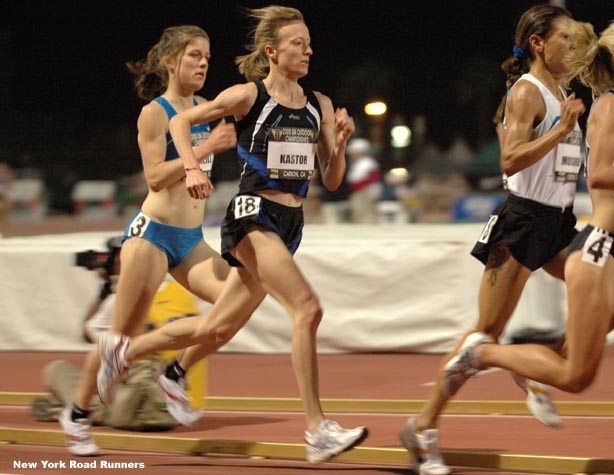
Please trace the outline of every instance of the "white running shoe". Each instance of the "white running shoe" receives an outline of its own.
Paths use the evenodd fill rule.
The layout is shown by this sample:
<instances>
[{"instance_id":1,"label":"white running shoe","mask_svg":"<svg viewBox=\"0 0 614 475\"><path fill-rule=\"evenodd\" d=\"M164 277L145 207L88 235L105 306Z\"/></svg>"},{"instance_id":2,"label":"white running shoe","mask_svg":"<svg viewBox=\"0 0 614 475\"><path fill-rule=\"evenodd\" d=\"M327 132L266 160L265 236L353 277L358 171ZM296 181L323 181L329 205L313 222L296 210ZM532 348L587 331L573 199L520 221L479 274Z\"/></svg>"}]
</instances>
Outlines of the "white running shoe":
<instances>
[{"instance_id":1,"label":"white running shoe","mask_svg":"<svg viewBox=\"0 0 614 475\"><path fill-rule=\"evenodd\" d=\"M512 376L517 385L523 389L527 393L526 402L527 407L532 415L540 422L550 428L559 428L562 424L562 420L555 405L552 400L551 396L552 390L551 386L532 380L524 378L512 372Z\"/></svg>"},{"instance_id":2,"label":"white running shoe","mask_svg":"<svg viewBox=\"0 0 614 475\"><path fill-rule=\"evenodd\" d=\"M60 416L59 421L64 432L67 445L67 449L71 454L79 456L93 456L98 455L100 451L93 438L91 432L91 421L87 419L79 419L75 422L71 420L72 405L68 405L62 412Z\"/></svg>"},{"instance_id":3,"label":"white running shoe","mask_svg":"<svg viewBox=\"0 0 614 475\"><path fill-rule=\"evenodd\" d=\"M416 433L414 426L414 419L410 418L406 423L399 435L402 445L409 451L410 459L410 463L414 469L418 471L420 475L447 475L451 473L450 469L445 463L441 455L438 445L438 429L427 429L421 434Z\"/></svg>"},{"instance_id":4,"label":"white running shoe","mask_svg":"<svg viewBox=\"0 0 614 475\"><path fill-rule=\"evenodd\" d=\"M363 441L368 435L368 429L362 426L351 429L344 429L336 422L325 418L317 427L313 433L305 431L306 455L307 461L314 464L326 461L345 451L349 450Z\"/></svg>"},{"instance_id":5,"label":"white running shoe","mask_svg":"<svg viewBox=\"0 0 614 475\"><path fill-rule=\"evenodd\" d=\"M98 343L98 349L100 362L100 366L97 373L97 384L98 394L101 400L107 407L113 403L118 384L129 368L128 364L125 360L125 351L129 342L129 336L114 334L109 332L105 332L100 335Z\"/></svg>"},{"instance_id":6,"label":"white running shoe","mask_svg":"<svg viewBox=\"0 0 614 475\"><path fill-rule=\"evenodd\" d=\"M157 382L164 392L166 400L167 410L176 421L183 426L192 427L197 423L201 415L201 411L191 408L191 399L186 392L186 382L185 378L180 378L178 383L168 378L162 373L157 377Z\"/></svg>"},{"instance_id":7,"label":"white running shoe","mask_svg":"<svg viewBox=\"0 0 614 475\"><path fill-rule=\"evenodd\" d=\"M466 334L456 347L452 355L445 364L443 370L443 379L441 387L441 391L448 396L453 396L468 379L476 374L483 369L480 365L475 353L476 348L485 343L494 343L494 341L489 335L476 331L471 331Z\"/></svg>"}]
</instances>

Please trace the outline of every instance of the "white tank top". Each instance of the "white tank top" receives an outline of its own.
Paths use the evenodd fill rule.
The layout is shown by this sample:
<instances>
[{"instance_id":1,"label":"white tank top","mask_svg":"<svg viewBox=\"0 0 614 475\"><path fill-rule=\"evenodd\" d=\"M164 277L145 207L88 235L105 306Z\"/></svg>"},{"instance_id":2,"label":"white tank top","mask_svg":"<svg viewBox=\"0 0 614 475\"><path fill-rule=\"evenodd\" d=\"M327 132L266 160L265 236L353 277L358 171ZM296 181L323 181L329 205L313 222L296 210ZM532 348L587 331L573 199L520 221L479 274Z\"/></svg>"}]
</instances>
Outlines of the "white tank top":
<instances>
[{"instance_id":1,"label":"white tank top","mask_svg":"<svg viewBox=\"0 0 614 475\"><path fill-rule=\"evenodd\" d=\"M574 200L578 175L582 161L581 150L582 132L577 122L574 129L555 147L537 162L509 177L503 176L504 183L509 191L515 195L547 205L564 208L572 205ZM524 74L517 81L526 80L537 86L543 98L546 108L546 113L542 122L534 129L531 140L537 139L545 134L560 121L560 102L537 78L530 74ZM566 97L565 91L561 88L564 97Z\"/></svg>"}]
</instances>

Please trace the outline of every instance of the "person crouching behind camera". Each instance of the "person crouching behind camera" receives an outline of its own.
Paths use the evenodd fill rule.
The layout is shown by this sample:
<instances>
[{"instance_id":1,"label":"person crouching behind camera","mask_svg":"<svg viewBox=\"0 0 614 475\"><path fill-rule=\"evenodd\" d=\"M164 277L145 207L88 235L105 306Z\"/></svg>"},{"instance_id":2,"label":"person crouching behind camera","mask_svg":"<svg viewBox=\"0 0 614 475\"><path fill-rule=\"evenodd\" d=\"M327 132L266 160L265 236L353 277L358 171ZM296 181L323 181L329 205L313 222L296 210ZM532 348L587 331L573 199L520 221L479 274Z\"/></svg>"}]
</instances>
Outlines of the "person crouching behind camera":
<instances>
[{"instance_id":1,"label":"person crouching behind camera","mask_svg":"<svg viewBox=\"0 0 614 475\"><path fill-rule=\"evenodd\" d=\"M155 380L163 361L176 357L174 353L156 355L151 358L138 361L131 368L128 376L118 388L117 396L113 405L106 407L96 396L92 409L92 417L94 425L103 425L125 430L146 431L172 430L178 424L166 409L165 395ZM108 252L87 251L76 254L76 265L97 272L103 281L99 294L89 307L83 323L83 339L90 343L97 343L99 335L109 329L112 320L115 297L115 287L120 270L119 253L121 246L121 237L114 237L107 242ZM63 408L70 403L79 384L83 371L83 367L65 360L55 360L46 365L43 370L44 385L52 394L36 398L32 406L32 415L39 421L57 421ZM179 284L169 279L162 283L155 296L144 330L148 331L175 319L196 315L198 311L194 297ZM204 396L205 361L187 375L193 400L199 402Z\"/></svg>"}]
</instances>

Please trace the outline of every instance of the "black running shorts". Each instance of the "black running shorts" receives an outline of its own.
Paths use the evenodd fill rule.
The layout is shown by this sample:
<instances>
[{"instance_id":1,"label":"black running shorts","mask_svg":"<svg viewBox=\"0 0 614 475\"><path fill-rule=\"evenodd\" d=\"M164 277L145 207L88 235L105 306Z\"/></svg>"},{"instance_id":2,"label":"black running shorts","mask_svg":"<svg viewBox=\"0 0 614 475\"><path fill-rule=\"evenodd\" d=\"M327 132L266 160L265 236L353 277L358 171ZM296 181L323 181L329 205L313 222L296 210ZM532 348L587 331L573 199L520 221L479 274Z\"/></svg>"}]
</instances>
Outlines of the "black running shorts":
<instances>
[{"instance_id":1,"label":"black running shorts","mask_svg":"<svg viewBox=\"0 0 614 475\"><path fill-rule=\"evenodd\" d=\"M575 226L577 222L571 206L564 209L546 205L510 194L493 212L490 219L483 230L471 253L475 257L486 265L492 247L501 244L506 245L515 259L532 271L539 269L570 244L577 233Z\"/></svg>"},{"instance_id":2,"label":"black running shorts","mask_svg":"<svg viewBox=\"0 0 614 475\"><path fill-rule=\"evenodd\" d=\"M241 263L233 257L230 253L254 226L268 229L278 234L290 252L294 255L302 239L302 232L304 223L302 206L298 207L288 207L266 199L254 194L241 194L235 196L229 205L221 227L221 255L232 267L242 267Z\"/></svg>"}]
</instances>

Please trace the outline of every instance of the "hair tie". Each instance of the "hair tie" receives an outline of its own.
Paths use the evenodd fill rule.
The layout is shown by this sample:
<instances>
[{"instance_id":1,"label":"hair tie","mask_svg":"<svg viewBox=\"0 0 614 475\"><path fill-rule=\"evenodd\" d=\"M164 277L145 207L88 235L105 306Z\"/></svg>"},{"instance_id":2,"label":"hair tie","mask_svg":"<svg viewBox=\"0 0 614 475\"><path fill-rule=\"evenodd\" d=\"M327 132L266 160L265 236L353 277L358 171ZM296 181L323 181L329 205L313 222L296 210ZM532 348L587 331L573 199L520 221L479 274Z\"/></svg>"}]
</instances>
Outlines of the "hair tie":
<instances>
[{"instance_id":1,"label":"hair tie","mask_svg":"<svg viewBox=\"0 0 614 475\"><path fill-rule=\"evenodd\" d=\"M517 45L514 45L513 50L513 56L518 59L520 60L525 59L527 58L527 54L525 50Z\"/></svg>"}]
</instances>

